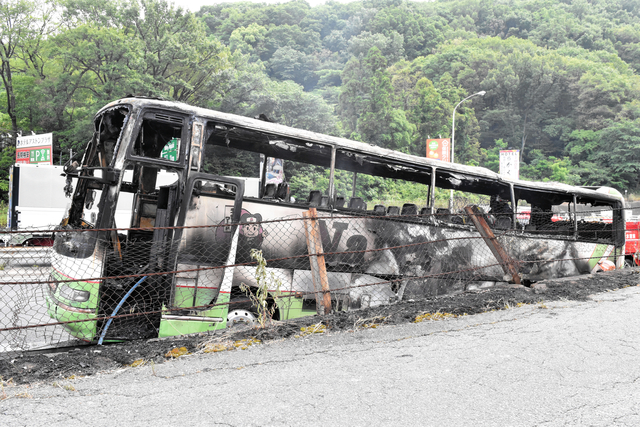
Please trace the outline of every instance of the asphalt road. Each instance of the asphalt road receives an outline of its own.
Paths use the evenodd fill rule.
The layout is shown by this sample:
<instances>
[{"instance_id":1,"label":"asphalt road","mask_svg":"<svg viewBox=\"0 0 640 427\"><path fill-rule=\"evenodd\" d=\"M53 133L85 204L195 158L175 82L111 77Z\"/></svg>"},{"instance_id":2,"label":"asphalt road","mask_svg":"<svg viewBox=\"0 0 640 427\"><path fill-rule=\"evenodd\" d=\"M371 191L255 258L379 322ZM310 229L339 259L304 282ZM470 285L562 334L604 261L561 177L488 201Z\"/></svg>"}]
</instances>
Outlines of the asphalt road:
<instances>
[{"instance_id":1,"label":"asphalt road","mask_svg":"<svg viewBox=\"0 0 640 427\"><path fill-rule=\"evenodd\" d=\"M8 398L0 402L0 426L145 426L149 425L230 426L294 426L315 425L376 426L635 426L640 425L640 287L636 286L594 296L589 302L560 302L526 306L460 318L305 337L260 345L241 351L188 355L164 364L123 369L85 378L61 380L54 384L4 387Z\"/></svg>"}]
</instances>

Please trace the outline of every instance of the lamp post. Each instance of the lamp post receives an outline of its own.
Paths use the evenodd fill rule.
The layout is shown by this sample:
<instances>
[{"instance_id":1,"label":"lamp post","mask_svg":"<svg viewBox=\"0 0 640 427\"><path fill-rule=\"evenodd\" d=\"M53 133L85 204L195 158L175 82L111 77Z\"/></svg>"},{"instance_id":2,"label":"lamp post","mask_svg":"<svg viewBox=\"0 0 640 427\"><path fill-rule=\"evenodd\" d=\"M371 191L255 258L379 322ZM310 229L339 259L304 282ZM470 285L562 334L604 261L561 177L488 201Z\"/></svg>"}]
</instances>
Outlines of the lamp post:
<instances>
[{"instance_id":1,"label":"lamp post","mask_svg":"<svg viewBox=\"0 0 640 427\"><path fill-rule=\"evenodd\" d=\"M454 107L452 115L452 123L451 146L451 163L454 163L454 149L455 127L455 116L456 110L462 103L471 98L475 96L484 96L486 93L486 91L481 91L467 97L462 100ZM453 206L453 194L454 190L451 188L450 193L449 209L452 214Z\"/></svg>"}]
</instances>

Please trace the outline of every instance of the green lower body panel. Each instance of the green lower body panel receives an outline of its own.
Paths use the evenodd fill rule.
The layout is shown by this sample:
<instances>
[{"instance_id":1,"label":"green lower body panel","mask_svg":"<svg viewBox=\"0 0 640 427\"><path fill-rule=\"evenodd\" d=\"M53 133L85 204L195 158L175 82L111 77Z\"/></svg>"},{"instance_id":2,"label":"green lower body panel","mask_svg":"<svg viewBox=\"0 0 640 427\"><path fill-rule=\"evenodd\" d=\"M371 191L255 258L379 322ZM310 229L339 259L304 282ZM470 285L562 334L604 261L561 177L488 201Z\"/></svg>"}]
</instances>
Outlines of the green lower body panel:
<instances>
[{"instance_id":1,"label":"green lower body panel","mask_svg":"<svg viewBox=\"0 0 640 427\"><path fill-rule=\"evenodd\" d=\"M288 296L286 293L280 298L276 299L278 308L280 315L280 320L289 320L298 318L317 314L316 309L311 309L303 308L303 300L304 299L292 296Z\"/></svg>"},{"instance_id":2,"label":"green lower body panel","mask_svg":"<svg viewBox=\"0 0 640 427\"><path fill-rule=\"evenodd\" d=\"M46 300L48 316L60 322L74 322L72 323L66 323L64 326L68 333L74 337L89 342L94 340L97 332L96 314L83 313L79 313L75 311L65 309L62 304L57 304L48 296Z\"/></svg>"},{"instance_id":3,"label":"green lower body panel","mask_svg":"<svg viewBox=\"0 0 640 427\"><path fill-rule=\"evenodd\" d=\"M166 314L162 316L159 331L159 337L164 337L205 332L212 331L226 328L226 321L229 307L228 304L230 298L228 293L220 293L215 306L207 310L192 312L187 315L172 315Z\"/></svg>"},{"instance_id":4,"label":"green lower body panel","mask_svg":"<svg viewBox=\"0 0 640 427\"><path fill-rule=\"evenodd\" d=\"M205 318L197 319L187 316L173 316L169 317L162 317L159 330L159 337L164 337L182 335L197 333L207 332L226 328L226 319Z\"/></svg>"},{"instance_id":5,"label":"green lower body panel","mask_svg":"<svg viewBox=\"0 0 640 427\"><path fill-rule=\"evenodd\" d=\"M159 337L165 337L206 332L225 329L227 325L227 317L229 309L229 294L225 293L220 293L215 306L210 309L196 312L192 310L189 314L181 315L171 315L167 314L162 317L159 330ZM285 295L275 299L281 320L288 320L308 316L316 315L316 309L303 308L303 299Z\"/></svg>"}]
</instances>

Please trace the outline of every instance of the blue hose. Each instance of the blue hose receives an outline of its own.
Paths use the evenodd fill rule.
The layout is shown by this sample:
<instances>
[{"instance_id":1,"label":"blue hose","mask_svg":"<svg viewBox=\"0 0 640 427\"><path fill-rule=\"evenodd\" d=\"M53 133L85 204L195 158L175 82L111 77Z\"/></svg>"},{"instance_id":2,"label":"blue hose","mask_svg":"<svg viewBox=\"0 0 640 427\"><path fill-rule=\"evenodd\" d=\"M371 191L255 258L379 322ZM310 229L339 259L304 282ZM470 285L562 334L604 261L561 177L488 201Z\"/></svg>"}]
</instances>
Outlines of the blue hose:
<instances>
[{"instance_id":1,"label":"blue hose","mask_svg":"<svg viewBox=\"0 0 640 427\"><path fill-rule=\"evenodd\" d=\"M112 321L125 301L131 294L148 276L144 276L132 287L122 299L113 312L111 316L108 320L102 332L97 345L102 345L103 340L110 325Z\"/></svg>"}]
</instances>

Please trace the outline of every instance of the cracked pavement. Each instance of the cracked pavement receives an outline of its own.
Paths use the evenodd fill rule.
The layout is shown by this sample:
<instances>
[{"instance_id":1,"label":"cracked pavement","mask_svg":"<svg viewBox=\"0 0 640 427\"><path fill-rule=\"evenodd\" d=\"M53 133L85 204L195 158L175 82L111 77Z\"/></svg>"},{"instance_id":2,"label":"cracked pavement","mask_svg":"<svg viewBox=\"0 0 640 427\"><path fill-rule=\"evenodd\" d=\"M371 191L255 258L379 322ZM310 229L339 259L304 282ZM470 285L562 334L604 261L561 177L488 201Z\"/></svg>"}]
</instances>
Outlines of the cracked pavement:
<instances>
[{"instance_id":1,"label":"cracked pavement","mask_svg":"<svg viewBox=\"0 0 640 427\"><path fill-rule=\"evenodd\" d=\"M316 334L300 338L268 342L240 351L188 355L162 364L120 369L88 377L22 386L10 386L1 391L9 398L0 401L0 426L39 426L112 425L144 426L157 423L222 426L283 426L324 424L358 426L380 425L585 426L640 426L640 285L592 296L589 301L554 301L469 316L345 332Z\"/></svg>"}]
</instances>

